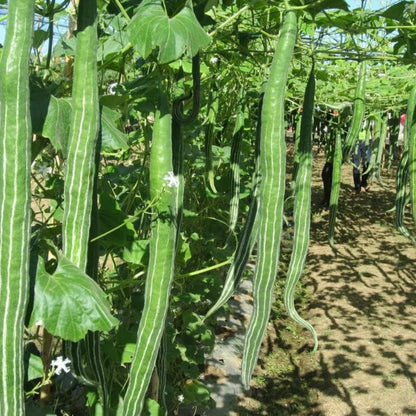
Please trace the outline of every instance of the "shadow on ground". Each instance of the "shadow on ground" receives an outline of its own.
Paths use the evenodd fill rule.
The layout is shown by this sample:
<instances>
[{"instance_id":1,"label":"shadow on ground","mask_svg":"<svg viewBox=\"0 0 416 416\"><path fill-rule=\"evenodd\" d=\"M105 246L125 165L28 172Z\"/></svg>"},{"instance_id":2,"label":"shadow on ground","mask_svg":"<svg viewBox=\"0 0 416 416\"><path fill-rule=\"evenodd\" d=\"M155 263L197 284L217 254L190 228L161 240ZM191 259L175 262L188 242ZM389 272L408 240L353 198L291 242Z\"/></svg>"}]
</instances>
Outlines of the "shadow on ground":
<instances>
[{"instance_id":1,"label":"shadow on ground","mask_svg":"<svg viewBox=\"0 0 416 416\"><path fill-rule=\"evenodd\" d=\"M387 211L394 206L395 191L393 174L385 172L386 187L373 183L370 192L354 195L348 166L344 167L335 238L337 251L331 250L327 243L328 233L328 212L320 208L322 189L319 178L319 166L316 166L312 191L313 199L311 241L304 279L309 294L303 316L309 319L318 331L320 344L319 350L314 356L310 356L311 342L309 334L281 316L277 317L269 329L251 393L242 398L237 415L304 415L351 416L374 415L381 416L404 415L416 415L416 248L394 229L394 212ZM410 225L410 212L406 213L406 222Z\"/></svg>"}]
</instances>

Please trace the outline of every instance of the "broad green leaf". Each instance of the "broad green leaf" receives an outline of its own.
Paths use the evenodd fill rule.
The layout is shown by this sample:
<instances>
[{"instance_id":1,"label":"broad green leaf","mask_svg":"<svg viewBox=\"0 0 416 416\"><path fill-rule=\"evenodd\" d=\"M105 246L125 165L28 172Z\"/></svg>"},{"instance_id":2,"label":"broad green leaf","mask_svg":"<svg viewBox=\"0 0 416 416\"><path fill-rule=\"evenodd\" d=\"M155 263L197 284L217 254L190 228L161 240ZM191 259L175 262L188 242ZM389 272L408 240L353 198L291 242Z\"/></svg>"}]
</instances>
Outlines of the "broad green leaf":
<instances>
[{"instance_id":1,"label":"broad green leaf","mask_svg":"<svg viewBox=\"0 0 416 416\"><path fill-rule=\"evenodd\" d=\"M70 126L69 121L72 109L71 104L66 98L57 98L51 95L49 103L48 111L42 131L42 136L49 138L52 144L56 150L61 150L64 157L66 157L69 132Z\"/></svg>"},{"instance_id":2,"label":"broad green leaf","mask_svg":"<svg viewBox=\"0 0 416 416\"><path fill-rule=\"evenodd\" d=\"M329 27L350 28L356 23L357 19L354 13L348 13L344 11L337 10L331 11L324 14L318 14L315 21L320 26L325 27Z\"/></svg>"},{"instance_id":3,"label":"broad green leaf","mask_svg":"<svg viewBox=\"0 0 416 416\"><path fill-rule=\"evenodd\" d=\"M128 148L127 140L126 135L117 128L116 121L120 118L120 114L116 111L109 108L103 105L101 114L102 136L102 150L107 151L112 151L118 149L127 150Z\"/></svg>"},{"instance_id":4,"label":"broad green leaf","mask_svg":"<svg viewBox=\"0 0 416 416\"><path fill-rule=\"evenodd\" d=\"M30 83L30 109L32 125L32 129L33 133L37 134L41 134L45 120L47 116L49 103L51 95L51 91L47 88L41 87L37 83L32 82L34 83Z\"/></svg>"},{"instance_id":5,"label":"broad green leaf","mask_svg":"<svg viewBox=\"0 0 416 416\"><path fill-rule=\"evenodd\" d=\"M76 342L83 338L88 331L108 331L119 322L110 314L110 306L104 293L96 282L62 255L58 254L58 264L54 273L50 274L46 271L43 259L39 258L36 278L34 304L30 322L31 325L42 324L50 333L63 339Z\"/></svg>"},{"instance_id":6,"label":"broad green leaf","mask_svg":"<svg viewBox=\"0 0 416 416\"><path fill-rule=\"evenodd\" d=\"M207 404L210 408L213 404L213 400L210 396L210 392L208 388L201 382L197 380L187 380L183 388L183 392L185 399L187 403L198 404L207 406Z\"/></svg>"},{"instance_id":7,"label":"broad green leaf","mask_svg":"<svg viewBox=\"0 0 416 416\"><path fill-rule=\"evenodd\" d=\"M120 31L111 36L109 36L99 48L97 52L97 61L104 61L110 54L114 54L116 53L122 55L122 50L128 42L126 38L126 34L125 31Z\"/></svg>"},{"instance_id":8,"label":"broad green leaf","mask_svg":"<svg viewBox=\"0 0 416 416\"><path fill-rule=\"evenodd\" d=\"M75 47L76 39L75 37L69 38L65 37L67 36L62 36L58 41L55 46L53 50L53 54L55 57L66 56L73 56L75 53Z\"/></svg>"},{"instance_id":9,"label":"broad green leaf","mask_svg":"<svg viewBox=\"0 0 416 416\"><path fill-rule=\"evenodd\" d=\"M381 14L384 17L399 21L403 19L404 12L407 6L413 2L407 1L401 1L396 3L391 6Z\"/></svg>"},{"instance_id":10,"label":"broad green leaf","mask_svg":"<svg viewBox=\"0 0 416 416\"><path fill-rule=\"evenodd\" d=\"M133 357L136 345L135 343L126 343L122 352L121 360L121 364L130 363L132 362Z\"/></svg>"},{"instance_id":11,"label":"broad green leaf","mask_svg":"<svg viewBox=\"0 0 416 416\"><path fill-rule=\"evenodd\" d=\"M158 59L160 63L166 63L180 58L185 52L191 57L195 55L201 48L205 48L210 42L210 38L205 32L197 20L193 10L191 1L187 1L184 7L178 14L173 17L168 16L162 6L161 0L144 0L137 9L134 17L127 28L129 40L144 59L157 47L159 47Z\"/></svg>"},{"instance_id":12,"label":"broad green leaf","mask_svg":"<svg viewBox=\"0 0 416 416\"><path fill-rule=\"evenodd\" d=\"M99 240L102 245L108 247L108 246L115 247L125 247L129 245L134 241L136 234L134 227L128 220L128 217L122 211L117 201L105 192L100 194L99 225L100 232L102 236Z\"/></svg>"},{"instance_id":13,"label":"broad green leaf","mask_svg":"<svg viewBox=\"0 0 416 416\"><path fill-rule=\"evenodd\" d=\"M138 240L136 239L128 246L123 249L122 257L126 262L138 265L143 265L147 264L148 258L149 247L148 240Z\"/></svg>"},{"instance_id":14,"label":"broad green leaf","mask_svg":"<svg viewBox=\"0 0 416 416\"><path fill-rule=\"evenodd\" d=\"M29 360L28 373L27 377L27 381L30 381L35 379L42 378L44 374L43 368L43 364L42 359L38 356L30 353Z\"/></svg>"},{"instance_id":15,"label":"broad green leaf","mask_svg":"<svg viewBox=\"0 0 416 416\"><path fill-rule=\"evenodd\" d=\"M40 29L38 29L34 31L33 36L33 47L37 49L38 48L42 45L45 40L48 39L49 34L47 31Z\"/></svg>"},{"instance_id":16,"label":"broad green leaf","mask_svg":"<svg viewBox=\"0 0 416 416\"><path fill-rule=\"evenodd\" d=\"M144 416L163 416L166 414L156 401L152 399L148 398L147 397L145 404L143 412Z\"/></svg>"},{"instance_id":17,"label":"broad green leaf","mask_svg":"<svg viewBox=\"0 0 416 416\"><path fill-rule=\"evenodd\" d=\"M315 15L327 9L338 9L342 10L347 11L349 10L348 3L344 0L324 0L317 2L315 1L311 2L310 6L307 10L313 15Z\"/></svg>"}]
</instances>

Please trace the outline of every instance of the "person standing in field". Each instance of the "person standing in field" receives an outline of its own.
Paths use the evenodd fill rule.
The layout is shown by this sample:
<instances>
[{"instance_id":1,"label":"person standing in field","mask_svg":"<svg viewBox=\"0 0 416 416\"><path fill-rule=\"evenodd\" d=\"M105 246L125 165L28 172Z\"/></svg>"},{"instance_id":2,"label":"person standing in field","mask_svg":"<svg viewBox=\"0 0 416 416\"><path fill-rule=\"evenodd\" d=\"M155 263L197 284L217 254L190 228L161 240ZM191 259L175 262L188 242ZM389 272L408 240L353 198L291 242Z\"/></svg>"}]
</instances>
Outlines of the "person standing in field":
<instances>
[{"instance_id":1,"label":"person standing in field","mask_svg":"<svg viewBox=\"0 0 416 416\"><path fill-rule=\"evenodd\" d=\"M367 133L366 128L366 123L364 123L360 132L359 131L359 135L355 150L352 157L353 167L353 172L354 190L355 194L359 194L363 188L367 192L369 192L370 188L368 184L368 167L371 154L369 143L367 143L366 136Z\"/></svg>"},{"instance_id":2,"label":"person standing in field","mask_svg":"<svg viewBox=\"0 0 416 416\"><path fill-rule=\"evenodd\" d=\"M398 159L400 159L403 151L404 145L405 135L406 113L406 109L403 109L401 113L399 121L399 131L397 144L398 146Z\"/></svg>"}]
</instances>

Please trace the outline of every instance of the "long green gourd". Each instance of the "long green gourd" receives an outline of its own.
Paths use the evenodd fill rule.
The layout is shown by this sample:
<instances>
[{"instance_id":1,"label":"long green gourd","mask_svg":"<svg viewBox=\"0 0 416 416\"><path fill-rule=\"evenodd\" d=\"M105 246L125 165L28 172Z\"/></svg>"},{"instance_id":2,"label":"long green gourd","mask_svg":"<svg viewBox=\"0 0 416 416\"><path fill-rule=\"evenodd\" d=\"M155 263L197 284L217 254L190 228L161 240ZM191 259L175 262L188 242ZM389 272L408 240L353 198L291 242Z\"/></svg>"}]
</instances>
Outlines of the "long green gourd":
<instances>
[{"instance_id":1,"label":"long green gourd","mask_svg":"<svg viewBox=\"0 0 416 416\"><path fill-rule=\"evenodd\" d=\"M181 225L183 214L184 180L183 166L184 162L184 148L183 125L191 123L196 120L200 110L200 57L198 52L192 59L192 78L193 82L192 91L174 100L172 107L172 159L174 176L178 178L178 185L175 192L174 214L176 222L177 232L177 240L176 245L178 250L178 240L180 236L179 232ZM183 102L192 97L192 109L186 116L183 110Z\"/></svg>"},{"instance_id":2,"label":"long green gourd","mask_svg":"<svg viewBox=\"0 0 416 416\"><path fill-rule=\"evenodd\" d=\"M359 67L359 71L355 93L353 105L353 111L351 123L345 141L343 148L343 162L349 161L355 143L358 138L359 131L360 131L363 120L365 108L365 101L366 79L366 61L361 61Z\"/></svg>"},{"instance_id":3,"label":"long green gourd","mask_svg":"<svg viewBox=\"0 0 416 416\"><path fill-rule=\"evenodd\" d=\"M374 176L378 183L383 186L385 185L381 177L381 170L382 158L384 153L385 145L387 130L387 115L383 116L385 117L380 117L381 121L380 130L380 139L378 145L377 155L374 172Z\"/></svg>"},{"instance_id":4,"label":"long green gourd","mask_svg":"<svg viewBox=\"0 0 416 416\"><path fill-rule=\"evenodd\" d=\"M396 184L395 209L395 224L396 228L401 234L410 239L413 243L415 242L414 238L404 223L404 215L406 204L406 190L409 177L409 152L407 148L403 153L398 167L396 173L395 186Z\"/></svg>"},{"instance_id":5,"label":"long green gourd","mask_svg":"<svg viewBox=\"0 0 416 416\"><path fill-rule=\"evenodd\" d=\"M146 393L155 365L164 328L169 302L170 290L173 279L176 237L176 221L174 216L175 190L177 184L177 178L173 176L171 134L171 117L166 95L162 94L160 105L155 114L150 161L150 198L158 201L153 213L152 230L150 241L149 263L145 286L145 300L137 335L137 341L130 371L129 383L124 397L123 416L135 416L140 415Z\"/></svg>"},{"instance_id":6,"label":"long green gourd","mask_svg":"<svg viewBox=\"0 0 416 416\"><path fill-rule=\"evenodd\" d=\"M1 343L0 376L0 415L25 415L24 388L23 343L24 320L29 290L29 252L30 230L30 152L32 137L31 121L29 107L29 61L34 13L34 0L9 0L6 36L0 62L0 133L1 155L0 197L0 287Z\"/></svg>"},{"instance_id":7,"label":"long green gourd","mask_svg":"<svg viewBox=\"0 0 416 416\"><path fill-rule=\"evenodd\" d=\"M374 176L377 166L378 153L380 149L381 133L381 127L382 121L380 115L377 115L374 119L374 135L372 143L369 138L367 145L371 148L370 160L368 164L367 168L362 175L367 174L371 177ZM369 128L368 134L370 134L370 130Z\"/></svg>"},{"instance_id":8,"label":"long green gourd","mask_svg":"<svg viewBox=\"0 0 416 416\"><path fill-rule=\"evenodd\" d=\"M335 245L334 240L335 232L336 218L338 207L338 203L341 184L341 173L343 153L342 151L341 134L338 126L335 133L335 144L333 160L332 180L330 200L329 213L329 233L328 240L330 245L333 250L335 250Z\"/></svg>"},{"instance_id":9,"label":"long green gourd","mask_svg":"<svg viewBox=\"0 0 416 416\"><path fill-rule=\"evenodd\" d=\"M77 23L76 48L74 64L74 74L72 90L72 107L71 122L68 143L67 164L64 189L64 210L62 231L63 251L64 255L81 270L85 271L87 266L89 238L93 200L96 148L99 129L99 121L100 115L98 94L97 57L98 40L97 35L97 0L79 0ZM105 379L99 352L97 334L89 334L87 345L87 359L90 364L101 390L104 406L107 400L107 391ZM74 344L70 343L66 345L67 352L71 357L75 373L84 379L85 383L90 383L90 375L84 370L81 343Z\"/></svg>"},{"instance_id":10,"label":"long green gourd","mask_svg":"<svg viewBox=\"0 0 416 416\"><path fill-rule=\"evenodd\" d=\"M314 67L312 66L305 91L300 131L300 136L298 150L299 155L295 182L294 203L294 231L293 248L286 278L284 293L284 304L289 317L310 331L314 340L314 352L318 346L318 341L316 332L312 325L300 316L295 307L294 294L296 286L302 274L308 250L309 243L311 208L311 189L312 167L312 139L315 85Z\"/></svg>"},{"instance_id":11,"label":"long green gourd","mask_svg":"<svg viewBox=\"0 0 416 416\"><path fill-rule=\"evenodd\" d=\"M207 312L204 319L206 319L220 309L229 299L233 294L239 284L249 256L252 252L257 239L258 227L258 218L257 214L258 204L258 191L260 179L259 168L261 115L263 98L261 97L259 104L257 113L258 117L255 139L255 166L252 178L251 199L247 215L243 227L239 236L237 247L231 263L227 273L222 291L218 299L212 307Z\"/></svg>"},{"instance_id":12,"label":"long green gourd","mask_svg":"<svg viewBox=\"0 0 416 416\"><path fill-rule=\"evenodd\" d=\"M240 192L240 156L241 152L242 136L244 125L244 108L241 102L243 92L243 88L242 88L239 102L237 108L237 114L232 137L230 161L231 169L231 195L230 204L229 227L232 232L234 231L237 223L239 206Z\"/></svg>"},{"instance_id":13,"label":"long green gourd","mask_svg":"<svg viewBox=\"0 0 416 416\"><path fill-rule=\"evenodd\" d=\"M86 270L90 225L91 221L92 197L95 168L95 151L99 128L99 111L96 57L97 45L97 21L96 0L79 0L77 29L76 52L74 63L74 75L72 91L72 114L68 146L67 165L65 179L64 198L65 208L63 218L63 251L66 257L82 270Z\"/></svg>"},{"instance_id":14,"label":"long green gourd","mask_svg":"<svg viewBox=\"0 0 416 416\"><path fill-rule=\"evenodd\" d=\"M176 232L176 240L175 245L177 253L179 246L180 230L182 221L183 213L184 181L184 148L183 125L188 124L196 120L200 110L200 59L198 53L192 60L192 74L193 82L192 93L181 96L174 101L172 107L172 164L173 174L177 181L177 187L172 188L173 198L173 215L175 220ZM159 380L158 394L160 405L165 409L167 408L165 393L167 383L166 376L167 342L166 332L164 332L161 339L159 351L156 363L156 369ZM183 102L192 96L192 109L186 116L183 111Z\"/></svg>"},{"instance_id":15,"label":"long green gourd","mask_svg":"<svg viewBox=\"0 0 416 416\"><path fill-rule=\"evenodd\" d=\"M257 264L254 276L253 289L253 312L247 330L245 339L242 363L242 383L247 390L250 386L250 380L255 366L270 314L274 283L278 268L279 261L285 187L286 161L286 144L285 139L284 116L285 91L289 69L297 36L297 21L296 14L293 10L289 10L284 13L283 21L271 67L269 78L266 87L263 100L260 151L260 165L261 181L259 197L259 230Z\"/></svg>"},{"instance_id":16,"label":"long green gourd","mask_svg":"<svg viewBox=\"0 0 416 416\"><path fill-rule=\"evenodd\" d=\"M416 83L412 89L408 101L406 123L406 135L407 137L405 143L407 142L408 151L409 155L409 169L410 199L412 206L412 212L414 224L416 224Z\"/></svg>"},{"instance_id":17,"label":"long green gourd","mask_svg":"<svg viewBox=\"0 0 416 416\"><path fill-rule=\"evenodd\" d=\"M300 136L302 120L302 113L297 112L299 113L296 116L296 125L294 143L294 157L293 164L292 181L293 185L295 183L296 179L297 172L299 164L299 148Z\"/></svg>"},{"instance_id":18,"label":"long green gourd","mask_svg":"<svg viewBox=\"0 0 416 416\"><path fill-rule=\"evenodd\" d=\"M415 126L416 84L410 92L408 100L405 129L405 136L404 140L405 146L405 150L402 155L396 174L396 188L395 211L395 226L403 235L415 243L415 239L404 223L404 213L407 200L406 195L407 182L409 181L410 193L410 199L412 206L413 219L416 223L415 204L415 193L416 169L415 165L416 161L415 139L414 135L416 132Z\"/></svg>"},{"instance_id":19,"label":"long green gourd","mask_svg":"<svg viewBox=\"0 0 416 416\"><path fill-rule=\"evenodd\" d=\"M208 188L212 193L217 194L218 192L215 185L215 174L213 164L213 157L212 148L214 140L215 132L215 121L217 117L219 102L219 94L217 90L216 86L214 86L210 99L210 103L208 107L207 123L205 127L205 146L206 180Z\"/></svg>"}]
</instances>

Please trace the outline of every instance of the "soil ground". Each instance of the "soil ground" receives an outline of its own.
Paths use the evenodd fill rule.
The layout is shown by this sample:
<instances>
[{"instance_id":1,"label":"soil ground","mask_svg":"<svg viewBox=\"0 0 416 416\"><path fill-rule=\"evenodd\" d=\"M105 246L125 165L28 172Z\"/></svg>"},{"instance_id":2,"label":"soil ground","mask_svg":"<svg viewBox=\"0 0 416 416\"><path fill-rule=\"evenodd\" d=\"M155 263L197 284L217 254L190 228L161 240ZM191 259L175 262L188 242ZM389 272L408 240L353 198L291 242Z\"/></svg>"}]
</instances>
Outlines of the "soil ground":
<instances>
[{"instance_id":1,"label":"soil ground","mask_svg":"<svg viewBox=\"0 0 416 416\"><path fill-rule=\"evenodd\" d=\"M310 247L303 282L306 287L299 295L304 297L302 315L313 324L319 334L319 348L316 354L310 355L312 343L308 332L279 315L271 322L250 395L241 396L237 411L238 415L268 415L377 416L416 415L416 248L394 228L394 213L387 211L394 206L395 191L394 171L383 170L382 175L385 186L372 182L370 191L355 196L352 185L352 167L345 165L343 171L335 240L337 252L332 251L327 242L328 230L328 211L319 207L323 193L320 175L324 162L324 155L319 153L315 155L312 193L312 222ZM406 218L410 224L410 212Z\"/></svg>"}]
</instances>

